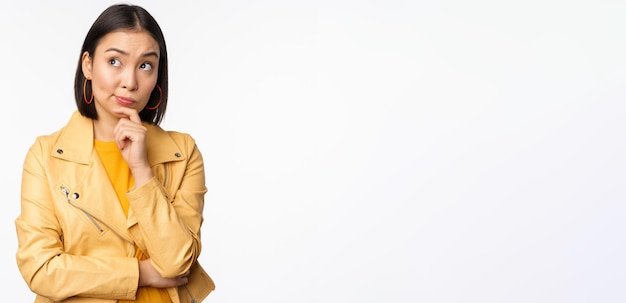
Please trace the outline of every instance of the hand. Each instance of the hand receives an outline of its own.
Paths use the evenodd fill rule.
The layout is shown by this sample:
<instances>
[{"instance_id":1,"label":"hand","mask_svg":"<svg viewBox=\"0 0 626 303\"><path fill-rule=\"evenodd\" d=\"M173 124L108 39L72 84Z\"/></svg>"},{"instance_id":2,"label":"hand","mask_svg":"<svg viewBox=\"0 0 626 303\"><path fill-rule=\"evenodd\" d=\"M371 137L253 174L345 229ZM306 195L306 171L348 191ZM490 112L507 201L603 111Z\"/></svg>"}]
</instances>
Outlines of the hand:
<instances>
[{"instance_id":1,"label":"hand","mask_svg":"<svg viewBox=\"0 0 626 303\"><path fill-rule=\"evenodd\" d=\"M122 153L122 155L132 172L135 182L136 187L138 187L153 176L150 166L147 160L146 140L147 134L147 129L142 125L141 120L136 110L124 107L114 109L115 112L124 116L118 122L114 130L115 140Z\"/></svg>"},{"instance_id":2,"label":"hand","mask_svg":"<svg viewBox=\"0 0 626 303\"><path fill-rule=\"evenodd\" d=\"M190 272L188 271L184 274L175 278L163 278L156 270L153 266L149 259L139 261L139 287L143 287L146 286L158 288L177 287L188 283L188 276Z\"/></svg>"},{"instance_id":3,"label":"hand","mask_svg":"<svg viewBox=\"0 0 626 303\"><path fill-rule=\"evenodd\" d=\"M114 134L116 142L121 151L124 158L131 169L147 165L146 146L146 139L147 129L142 124L139 116L136 110L124 107L113 109L117 113L126 116L119 120L114 130Z\"/></svg>"}]
</instances>

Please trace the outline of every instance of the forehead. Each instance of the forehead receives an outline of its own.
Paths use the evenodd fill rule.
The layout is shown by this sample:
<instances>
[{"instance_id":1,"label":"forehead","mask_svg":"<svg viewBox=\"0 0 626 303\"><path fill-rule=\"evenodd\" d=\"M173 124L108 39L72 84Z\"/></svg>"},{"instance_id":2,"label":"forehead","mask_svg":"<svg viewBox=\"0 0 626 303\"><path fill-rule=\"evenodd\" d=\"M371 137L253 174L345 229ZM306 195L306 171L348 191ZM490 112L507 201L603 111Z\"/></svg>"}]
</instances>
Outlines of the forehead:
<instances>
[{"instance_id":1,"label":"forehead","mask_svg":"<svg viewBox=\"0 0 626 303\"><path fill-rule=\"evenodd\" d=\"M147 52L155 52L159 55L159 47L157 42L147 31L141 30L119 30L107 34L101 38L96 47L96 53L100 52L104 52L112 48L124 51L129 54L136 54L140 55Z\"/></svg>"}]
</instances>

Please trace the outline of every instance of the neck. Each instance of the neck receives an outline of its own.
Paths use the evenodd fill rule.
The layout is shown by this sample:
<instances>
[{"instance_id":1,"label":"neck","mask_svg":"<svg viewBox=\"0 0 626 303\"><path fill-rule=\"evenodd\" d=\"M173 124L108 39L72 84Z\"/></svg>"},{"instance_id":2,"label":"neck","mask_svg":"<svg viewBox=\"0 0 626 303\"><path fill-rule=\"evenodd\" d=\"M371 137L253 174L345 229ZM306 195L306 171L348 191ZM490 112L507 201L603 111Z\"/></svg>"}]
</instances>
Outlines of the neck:
<instances>
[{"instance_id":1,"label":"neck","mask_svg":"<svg viewBox=\"0 0 626 303\"><path fill-rule=\"evenodd\" d=\"M95 139L101 141L106 142L115 141L114 133L114 129L120 119L107 119L104 117L99 117L99 120L93 120L94 136Z\"/></svg>"}]
</instances>

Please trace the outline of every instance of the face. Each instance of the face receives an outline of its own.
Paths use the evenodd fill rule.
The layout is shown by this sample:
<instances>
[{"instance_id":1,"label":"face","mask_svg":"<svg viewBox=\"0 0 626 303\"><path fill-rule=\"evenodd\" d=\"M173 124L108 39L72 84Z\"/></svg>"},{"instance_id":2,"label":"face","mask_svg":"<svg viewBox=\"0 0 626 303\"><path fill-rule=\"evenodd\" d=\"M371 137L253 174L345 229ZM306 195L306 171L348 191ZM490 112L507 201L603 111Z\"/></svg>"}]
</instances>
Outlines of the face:
<instances>
[{"instance_id":1,"label":"face","mask_svg":"<svg viewBox=\"0 0 626 303\"><path fill-rule=\"evenodd\" d=\"M121 106L132 108L139 112L145 107L151 94L155 87L158 77L159 47L157 43L148 32L141 30L125 30L112 32L102 37L93 54L84 53L82 59L82 67L85 78L91 80L91 83L95 106L99 117L104 119L109 118L119 119L118 114L113 113L113 109Z\"/></svg>"}]
</instances>

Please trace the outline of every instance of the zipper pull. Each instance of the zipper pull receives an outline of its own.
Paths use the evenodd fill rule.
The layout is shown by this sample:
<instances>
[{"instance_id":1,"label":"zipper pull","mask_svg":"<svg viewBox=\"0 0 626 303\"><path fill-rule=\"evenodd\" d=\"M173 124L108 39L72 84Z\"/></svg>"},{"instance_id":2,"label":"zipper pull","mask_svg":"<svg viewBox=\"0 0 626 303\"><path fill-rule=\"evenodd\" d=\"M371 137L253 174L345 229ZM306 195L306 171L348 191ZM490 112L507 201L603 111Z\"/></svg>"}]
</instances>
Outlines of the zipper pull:
<instances>
[{"instance_id":1,"label":"zipper pull","mask_svg":"<svg viewBox=\"0 0 626 303\"><path fill-rule=\"evenodd\" d=\"M61 187L61 191L65 194L68 199L69 197L69 190L65 187Z\"/></svg>"},{"instance_id":2,"label":"zipper pull","mask_svg":"<svg viewBox=\"0 0 626 303\"><path fill-rule=\"evenodd\" d=\"M66 197L68 200L69 202L69 194L70 194L69 190L65 187L61 187L61 191L66 195ZM73 199L77 199L79 198L79 194L77 193L73 193L72 196Z\"/></svg>"}]
</instances>

